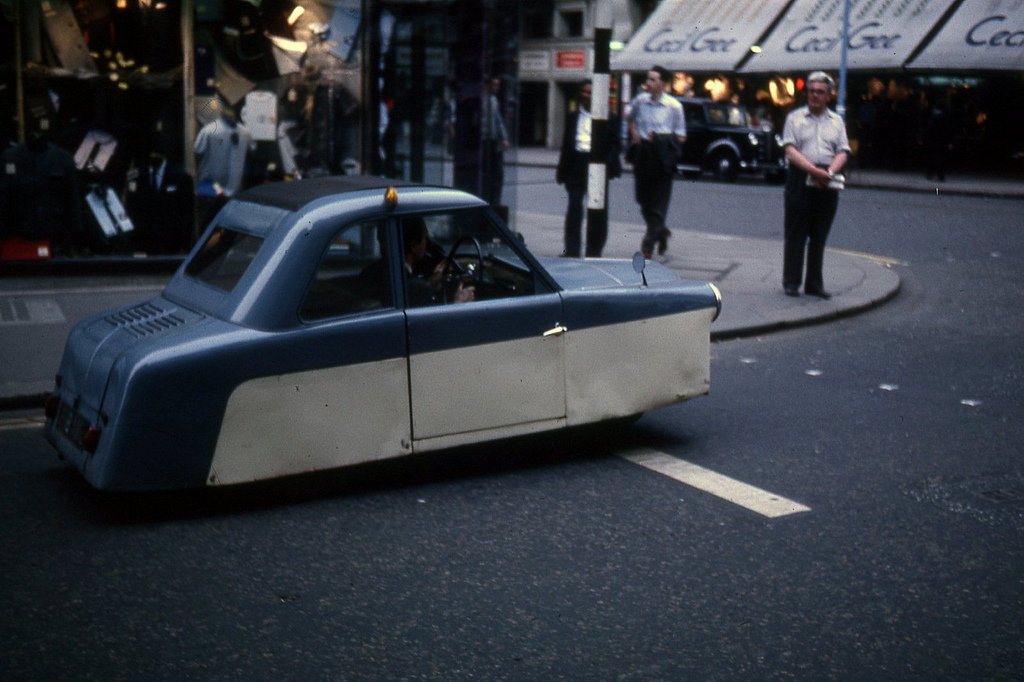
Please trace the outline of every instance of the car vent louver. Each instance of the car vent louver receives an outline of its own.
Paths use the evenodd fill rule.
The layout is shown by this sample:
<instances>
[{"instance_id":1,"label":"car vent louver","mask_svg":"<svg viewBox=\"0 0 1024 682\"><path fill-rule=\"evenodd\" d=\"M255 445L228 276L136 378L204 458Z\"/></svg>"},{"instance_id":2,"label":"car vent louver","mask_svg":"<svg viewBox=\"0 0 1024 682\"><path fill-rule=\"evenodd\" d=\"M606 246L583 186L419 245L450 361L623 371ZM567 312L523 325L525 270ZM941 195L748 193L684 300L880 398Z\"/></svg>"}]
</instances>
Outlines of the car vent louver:
<instances>
[{"instance_id":1,"label":"car vent louver","mask_svg":"<svg viewBox=\"0 0 1024 682\"><path fill-rule=\"evenodd\" d=\"M139 338L159 333L180 326L186 322L183 318L171 312L166 311L153 303L147 302L132 308L121 311L105 318L111 325L121 328Z\"/></svg>"}]
</instances>

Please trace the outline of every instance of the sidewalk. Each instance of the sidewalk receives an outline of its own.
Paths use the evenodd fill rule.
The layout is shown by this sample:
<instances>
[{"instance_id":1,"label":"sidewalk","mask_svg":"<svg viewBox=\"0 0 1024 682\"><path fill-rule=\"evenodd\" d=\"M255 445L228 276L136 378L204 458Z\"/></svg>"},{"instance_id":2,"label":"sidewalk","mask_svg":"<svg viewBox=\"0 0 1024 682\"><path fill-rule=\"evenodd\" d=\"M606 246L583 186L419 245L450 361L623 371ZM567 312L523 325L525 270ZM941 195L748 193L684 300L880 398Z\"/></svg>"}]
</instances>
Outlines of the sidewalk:
<instances>
[{"instance_id":1,"label":"sidewalk","mask_svg":"<svg viewBox=\"0 0 1024 682\"><path fill-rule=\"evenodd\" d=\"M1024 198L1024 175L1008 176L950 173L944 183L926 179L921 172L862 169L856 168L847 172L847 186L851 187L935 193L944 193L973 196L985 196L1005 198ZM532 147L518 148L515 153L515 162L522 166L547 167L556 168L559 150ZM631 166L624 165L624 173L631 174Z\"/></svg>"},{"instance_id":2,"label":"sidewalk","mask_svg":"<svg viewBox=\"0 0 1024 682\"><path fill-rule=\"evenodd\" d=\"M828 249L825 264L832 298L827 301L808 296L786 297L781 290L782 242L680 230L674 233L670 253L656 259L685 278L715 282L723 294L723 312L711 327L712 339L719 340L830 320L876 306L897 295L901 283L890 259ZM77 274L45 277L0 276L0 410L39 407L50 390L69 330L82 317L116 306L147 298L158 292L168 278L173 262L144 271L124 262L103 267L105 274ZM891 172L855 171L849 175L849 186L1024 198L1024 183L1014 179L960 178L954 176L937 188L920 177ZM524 235L529 250L539 256L558 256L562 248L562 221L559 217L518 210L517 227ZM605 256L613 258L631 258L644 230L641 224L611 223L610 233L617 236L606 245ZM554 150L521 149L517 161L521 165L554 167L558 155Z\"/></svg>"},{"instance_id":3,"label":"sidewalk","mask_svg":"<svg viewBox=\"0 0 1024 682\"><path fill-rule=\"evenodd\" d=\"M827 301L805 296L794 298L785 296L781 289L782 242L676 230L673 234L672 248L667 256L654 258L686 278L712 281L722 290L723 312L710 329L715 340L755 334L800 325L821 322L862 311L883 303L899 293L900 280L893 268L898 262L884 257L826 249L825 263L831 299ZM945 182L930 181L917 173L863 169L855 169L847 174L847 187L1024 199L1024 178L1018 177L950 174ZM537 255L554 256L561 252L561 222L548 216L531 215L520 210L517 214L519 229L526 234L528 247ZM610 240L604 252L607 257L630 258L643 233L643 225L612 223L608 233L626 236L620 241ZM521 166L556 167L558 151L541 148L522 148L516 151L516 162ZM700 254L692 258L673 254Z\"/></svg>"}]
</instances>

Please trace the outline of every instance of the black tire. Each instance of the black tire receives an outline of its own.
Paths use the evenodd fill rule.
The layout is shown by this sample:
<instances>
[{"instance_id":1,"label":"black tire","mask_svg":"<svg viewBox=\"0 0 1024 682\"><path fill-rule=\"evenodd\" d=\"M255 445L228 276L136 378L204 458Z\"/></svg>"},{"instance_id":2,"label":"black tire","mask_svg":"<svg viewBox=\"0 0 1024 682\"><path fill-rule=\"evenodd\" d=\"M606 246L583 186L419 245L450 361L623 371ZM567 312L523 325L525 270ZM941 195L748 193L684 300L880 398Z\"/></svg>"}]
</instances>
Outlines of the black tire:
<instances>
[{"instance_id":1,"label":"black tire","mask_svg":"<svg viewBox=\"0 0 1024 682\"><path fill-rule=\"evenodd\" d=\"M733 182L737 179L739 172L739 162L735 155L727 151L722 151L717 153L712 157L710 165L716 179L722 181L729 182Z\"/></svg>"}]
</instances>

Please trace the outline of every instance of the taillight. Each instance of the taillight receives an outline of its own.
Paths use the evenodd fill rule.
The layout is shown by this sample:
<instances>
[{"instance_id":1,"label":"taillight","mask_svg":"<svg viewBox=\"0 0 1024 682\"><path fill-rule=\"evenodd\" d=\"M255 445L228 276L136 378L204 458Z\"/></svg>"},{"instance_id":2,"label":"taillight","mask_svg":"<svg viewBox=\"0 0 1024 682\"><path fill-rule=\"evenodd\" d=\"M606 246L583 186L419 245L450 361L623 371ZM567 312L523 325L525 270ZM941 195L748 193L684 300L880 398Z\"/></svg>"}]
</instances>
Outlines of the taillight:
<instances>
[{"instance_id":1,"label":"taillight","mask_svg":"<svg viewBox=\"0 0 1024 682\"><path fill-rule=\"evenodd\" d=\"M52 420L56 418L60 405L60 398L56 395L50 395L47 399L45 403L44 411L46 419Z\"/></svg>"},{"instance_id":2,"label":"taillight","mask_svg":"<svg viewBox=\"0 0 1024 682\"><path fill-rule=\"evenodd\" d=\"M95 452L98 446L101 433L101 428L94 426L87 429L82 439L82 449L91 454Z\"/></svg>"}]
</instances>

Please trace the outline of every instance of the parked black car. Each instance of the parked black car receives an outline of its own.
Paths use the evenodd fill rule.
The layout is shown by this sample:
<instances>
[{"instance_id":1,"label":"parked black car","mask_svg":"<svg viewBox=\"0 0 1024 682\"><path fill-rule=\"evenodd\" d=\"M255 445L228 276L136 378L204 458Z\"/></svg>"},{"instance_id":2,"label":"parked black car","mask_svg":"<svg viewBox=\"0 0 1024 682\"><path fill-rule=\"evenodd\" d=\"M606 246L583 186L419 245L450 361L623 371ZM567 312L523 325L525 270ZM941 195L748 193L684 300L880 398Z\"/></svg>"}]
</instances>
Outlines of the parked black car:
<instances>
[{"instance_id":1,"label":"parked black car","mask_svg":"<svg viewBox=\"0 0 1024 682\"><path fill-rule=\"evenodd\" d=\"M780 184L784 181L787 163L778 136L769 131L751 128L746 113L740 105L698 98L680 98L685 112L687 136L682 152L679 168L686 177L695 178L706 172L713 173L717 179L733 182L742 173L763 176L769 183Z\"/></svg>"}]
</instances>

